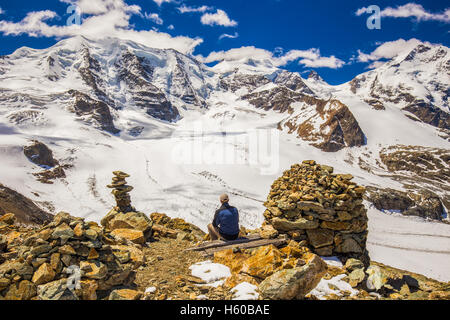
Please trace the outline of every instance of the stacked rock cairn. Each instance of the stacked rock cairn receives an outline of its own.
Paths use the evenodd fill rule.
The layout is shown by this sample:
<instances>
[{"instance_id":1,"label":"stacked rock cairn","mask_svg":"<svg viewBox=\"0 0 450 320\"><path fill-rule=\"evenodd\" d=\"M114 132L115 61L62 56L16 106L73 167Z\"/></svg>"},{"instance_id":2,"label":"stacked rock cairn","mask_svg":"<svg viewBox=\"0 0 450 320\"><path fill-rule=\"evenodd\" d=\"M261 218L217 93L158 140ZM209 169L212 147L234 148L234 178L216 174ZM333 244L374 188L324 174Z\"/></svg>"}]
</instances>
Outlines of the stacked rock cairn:
<instances>
[{"instance_id":1,"label":"stacked rock cairn","mask_svg":"<svg viewBox=\"0 0 450 320\"><path fill-rule=\"evenodd\" d=\"M366 248L367 230L367 216L362 197L366 189L350 181L354 177L349 174L333 174L333 167L317 164L312 160L307 160L300 164L295 164L273 183L265 205L267 209L264 213L265 221L272 225L280 234L284 234L297 241L301 241L319 255L324 256L337 256L345 262L349 258L356 258L368 265L370 261Z\"/></svg>"},{"instance_id":2,"label":"stacked rock cairn","mask_svg":"<svg viewBox=\"0 0 450 320\"><path fill-rule=\"evenodd\" d=\"M130 176L126 173L121 171L114 171L112 180L111 184L106 186L113 189L111 193L114 195L117 204L116 211L125 213L130 212L135 210L131 205L131 200L129 192L133 190L132 186L128 185L125 179Z\"/></svg>"}]
</instances>

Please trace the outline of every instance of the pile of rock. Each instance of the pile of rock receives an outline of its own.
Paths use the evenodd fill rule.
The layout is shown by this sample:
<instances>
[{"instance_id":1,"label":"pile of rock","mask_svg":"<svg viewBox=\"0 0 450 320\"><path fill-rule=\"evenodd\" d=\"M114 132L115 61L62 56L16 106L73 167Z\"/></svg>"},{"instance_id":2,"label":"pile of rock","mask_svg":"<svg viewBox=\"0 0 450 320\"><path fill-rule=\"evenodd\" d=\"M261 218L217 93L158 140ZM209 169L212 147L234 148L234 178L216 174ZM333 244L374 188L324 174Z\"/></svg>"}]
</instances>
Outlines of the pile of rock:
<instances>
[{"instance_id":1,"label":"pile of rock","mask_svg":"<svg viewBox=\"0 0 450 320\"><path fill-rule=\"evenodd\" d=\"M194 242L199 242L203 240L206 235L201 229L194 225L180 218L170 218L165 214L156 212L151 214L151 219L153 223L152 228L154 232L153 236L156 238L165 237L180 240L184 240Z\"/></svg>"},{"instance_id":2,"label":"pile of rock","mask_svg":"<svg viewBox=\"0 0 450 320\"><path fill-rule=\"evenodd\" d=\"M152 236L152 222L148 216L142 212L138 212L135 208L131 206L131 201L129 193L134 187L127 185L126 179L129 175L120 171L113 171L114 176L111 184L106 187L113 188L112 194L114 195L117 204L101 221L102 226L115 237L130 241L137 244L143 244Z\"/></svg>"},{"instance_id":3,"label":"pile of rock","mask_svg":"<svg viewBox=\"0 0 450 320\"><path fill-rule=\"evenodd\" d=\"M131 207L131 200L129 192L133 190L133 186L127 185L126 179L129 175L121 171L114 171L112 180L111 184L106 186L113 189L111 193L114 195L116 202L117 206L117 210L124 213L132 211L135 211L133 207Z\"/></svg>"},{"instance_id":4,"label":"pile of rock","mask_svg":"<svg viewBox=\"0 0 450 320\"><path fill-rule=\"evenodd\" d=\"M114 237L109 234L95 222L86 222L81 218L72 217L67 213L61 212L55 216L52 222L39 228L30 228L25 232L18 226L10 226L2 229L2 237L6 239L6 247L0 255L7 258L0 266L0 299L17 300L39 299L46 300L93 300L107 298L114 289L132 284L135 276L135 269L145 262L142 251L135 245L118 243Z\"/></svg>"},{"instance_id":5,"label":"pile of rock","mask_svg":"<svg viewBox=\"0 0 450 320\"><path fill-rule=\"evenodd\" d=\"M300 241L302 245L307 245L317 254L323 256L338 256L345 260L351 257L360 259L366 265L370 263L366 248L367 230L367 220L366 210L363 204L363 195L366 189L350 181L354 176L347 174L333 174L333 168L329 166L316 164L316 161L309 160L299 164L295 164L273 183L265 205L268 209L263 213L266 221L262 231L266 235L286 234L289 238Z\"/></svg>"}]
</instances>

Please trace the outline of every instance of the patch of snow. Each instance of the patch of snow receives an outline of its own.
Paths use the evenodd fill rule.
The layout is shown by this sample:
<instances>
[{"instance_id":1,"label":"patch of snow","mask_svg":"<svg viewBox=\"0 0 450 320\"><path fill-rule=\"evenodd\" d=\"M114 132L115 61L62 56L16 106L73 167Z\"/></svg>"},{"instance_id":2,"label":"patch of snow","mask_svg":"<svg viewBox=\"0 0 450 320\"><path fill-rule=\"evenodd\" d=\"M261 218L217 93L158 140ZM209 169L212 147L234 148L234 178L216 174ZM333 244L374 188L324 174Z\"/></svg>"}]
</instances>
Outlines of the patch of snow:
<instances>
[{"instance_id":1,"label":"patch of snow","mask_svg":"<svg viewBox=\"0 0 450 320\"><path fill-rule=\"evenodd\" d=\"M247 282L242 282L231 289L231 292L233 292L233 300L256 300L258 299L259 295L256 290L257 290L257 286L249 283Z\"/></svg>"},{"instance_id":2,"label":"patch of snow","mask_svg":"<svg viewBox=\"0 0 450 320\"><path fill-rule=\"evenodd\" d=\"M225 279L231 276L230 269L226 266L221 264L215 263L209 260L197 263L189 267L193 276L197 277L208 283L206 284L213 287L217 287L224 283L224 279Z\"/></svg>"},{"instance_id":3,"label":"patch of snow","mask_svg":"<svg viewBox=\"0 0 450 320\"><path fill-rule=\"evenodd\" d=\"M156 291L156 287L149 287L145 289L145 293L154 293Z\"/></svg>"},{"instance_id":4,"label":"patch of snow","mask_svg":"<svg viewBox=\"0 0 450 320\"><path fill-rule=\"evenodd\" d=\"M328 280L322 278L319 283L309 294L315 297L320 300L326 300L325 296L332 294L334 294L338 296L342 296L344 291L350 292L350 296L357 295L359 291L351 287L350 284L342 280L347 274L342 274L332 278ZM331 286L336 286L337 290L330 287Z\"/></svg>"},{"instance_id":5,"label":"patch of snow","mask_svg":"<svg viewBox=\"0 0 450 320\"><path fill-rule=\"evenodd\" d=\"M337 267L343 267L343 265L341 261L340 261L338 257L334 256L326 257L320 257L329 265Z\"/></svg>"}]
</instances>

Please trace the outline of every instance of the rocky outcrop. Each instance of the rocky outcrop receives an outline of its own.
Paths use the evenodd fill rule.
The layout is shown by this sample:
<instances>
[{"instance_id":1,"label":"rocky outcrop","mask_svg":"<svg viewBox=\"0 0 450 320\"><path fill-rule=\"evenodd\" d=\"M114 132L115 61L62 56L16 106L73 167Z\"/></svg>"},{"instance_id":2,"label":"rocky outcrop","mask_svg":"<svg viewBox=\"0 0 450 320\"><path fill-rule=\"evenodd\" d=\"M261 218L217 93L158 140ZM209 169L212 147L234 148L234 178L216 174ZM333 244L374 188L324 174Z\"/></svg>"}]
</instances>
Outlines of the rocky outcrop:
<instances>
[{"instance_id":1,"label":"rocky outcrop","mask_svg":"<svg viewBox=\"0 0 450 320\"><path fill-rule=\"evenodd\" d=\"M90 51L86 46L81 50L82 60L82 65L77 69L80 75L85 84L91 88L98 99L108 105L114 106L114 102L109 99L105 93L104 88L104 76L101 75L101 67L99 62L91 55Z\"/></svg>"},{"instance_id":2,"label":"rocky outcrop","mask_svg":"<svg viewBox=\"0 0 450 320\"><path fill-rule=\"evenodd\" d=\"M429 147L417 146L393 145L382 149L379 154L382 164L389 172L392 178L402 183L404 188L411 199L415 199L416 204L423 202L420 198L424 199L439 198L445 207L450 208L450 190L448 183L450 176L450 152L446 149ZM429 217L435 216L435 210L425 215Z\"/></svg>"},{"instance_id":3,"label":"rocky outcrop","mask_svg":"<svg viewBox=\"0 0 450 320\"><path fill-rule=\"evenodd\" d=\"M24 153L27 158L34 163L46 170L32 174L37 178L38 182L39 181L46 184L53 184L53 180L66 177L65 170L70 168L73 166L70 164L60 164L58 160L54 159L52 151L44 144L38 141L33 140L32 144L24 147Z\"/></svg>"},{"instance_id":4,"label":"rocky outcrop","mask_svg":"<svg viewBox=\"0 0 450 320\"><path fill-rule=\"evenodd\" d=\"M59 164L57 160L53 156L53 152L43 143L36 140L33 140L31 144L23 148L23 151L26 157L32 162L40 166L48 168L53 167Z\"/></svg>"},{"instance_id":5,"label":"rocky outcrop","mask_svg":"<svg viewBox=\"0 0 450 320\"><path fill-rule=\"evenodd\" d=\"M273 80L273 83L284 86L289 89L300 93L303 94L314 96L314 94L312 90L306 85L301 77L296 73L284 70L280 72L279 72Z\"/></svg>"},{"instance_id":6,"label":"rocky outcrop","mask_svg":"<svg viewBox=\"0 0 450 320\"><path fill-rule=\"evenodd\" d=\"M421 192L405 192L388 188L366 187L367 191L365 199L371 202L379 210L397 212L406 215L419 216L424 218L428 218L436 220L441 220L445 214L445 210L439 196L423 189Z\"/></svg>"},{"instance_id":7,"label":"rocky outcrop","mask_svg":"<svg viewBox=\"0 0 450 320\"><path fill-rule=\"evenodd\" d=\"M425 101L416 101L401 109L411 113L423 122L431 125L435 127L447 130L450 130L450 114L435 106L430 103L426 103Z\"/></svg>"},{"instance_id":8,"label":"rocky outcrop","mask_svg":"<svg viewBox=\"0 0 450 320\"><path fill-rule=\"evenodd\" d=\"M126 83L128 92L131 94L132 99L136 106L145 110L147 114L160 120L173 121L177 120L180 116L178 110L173 106L164 93L157 87L151 83L152 79L153 69L144 63L143 59L128 51L127 50L116 64L118 71L118 82L122 81Z\"/></svg>"},{"instance_id":9,"label":"rocky outcrop","mask_svg":"<svg viewBox=\"0 0 450 320\"><path fill-rule=\"evenodd\" d=\"M119 131L114 125L112 116L108 105L103 101L94 99L87 95L79 91L73 90L69 90L68 94L72 96L73 102L69 106L69 110L86 121L92 123L97 127L102 130L110 132L114 134L118 133Z\"/></svg>"},{"instance_id":10,"label":"rocky outcrop","mask_svg":"<svg viewBox=\"0 0 450 320\"><path fill-rule=\"evenodd\" d=\"M52 215L46 212L37 206L33 201L19 193L13 190L2 184L0 184L0 215L3 215L7 213L13 213L17 219L19 223L30 224L42 224L48 222L52 219Z\"/></svg>"},{"instance_id":11,"label":"rocky outcrop","mask_svg":"<svg viewBox=\"0 0 450 320\"><path fill-rule=\"evenodd\" d=\"M345 147L352 147L365 145L365 136L357 121L348 108L348 107L336 101L330 103L335 103L337 106L336 110L331 111L326 114L327 121L321 124L320 131L324 136L324 141L316 145L322 150L328 152L334 152L342 149Z\"/></svg>"},{"instance_id":12,"label":"rocky outcrop","mask_svg":"<svg viewBox=\"0 0 450 320\"><path fill-rule=\"evenodd\" d=\"M366 138L356 119L346 105L337 100L331 100L327 101L293 91L283 86L280 86L275 88L245 95L241 98L249 101L253 106L267 110L273 110L290 115L278 125L280 129L287 128L289 133L295 133L303 140L312 142L312 145L326 152L334 152L346 147L363 146L366 142Z\"/></svg>"},{"instance_id":13,"label":"rocky outcrop","mask_svg":"<svg viewBox=\"0 0 450 320\"><path fill-rule=\"evenodd\" d=\"M350 257L360 258L366 265L370 264L366 248L367 230L367 216L362 197L366 189L350 181L354 176L346 174L333 174L332 167L317 164L313 161L303 161L303 163L294 165L273 183L265 205L268 209L263 213L267 223L271 224L279 233L286 234L289 238L299 241L305 241L315 253L324 256L336 255L345 260Z\"/></svg>"},{"instance_id":14,"label":"rocky outcrop","mask_svg":"<svg viewBox=\"0 0 450 320\"><path fill-rule=\"evenodd\" d=\"M225 74L220 77L219 83L219 87L226 91L236 92L238 90L243 88L247 89L247 92L250 92L263 85L267 84L271 82L268 78L263 75L259 75L245 74L239 73L237 69L236 71L231 74Z\"/></svg>"}]
</instances>

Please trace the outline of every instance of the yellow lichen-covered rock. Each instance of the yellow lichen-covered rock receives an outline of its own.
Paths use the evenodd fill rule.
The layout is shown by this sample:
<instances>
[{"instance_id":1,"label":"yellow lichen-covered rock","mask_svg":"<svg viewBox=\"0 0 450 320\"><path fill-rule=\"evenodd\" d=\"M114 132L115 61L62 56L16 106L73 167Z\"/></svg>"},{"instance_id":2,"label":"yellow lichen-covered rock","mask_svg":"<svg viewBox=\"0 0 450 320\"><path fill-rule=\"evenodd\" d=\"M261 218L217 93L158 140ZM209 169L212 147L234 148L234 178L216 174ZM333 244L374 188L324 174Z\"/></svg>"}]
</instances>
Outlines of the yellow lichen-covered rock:
<instances>
[{"instance_id":1,"label":"yellow lichen-covered rock","mask_svg":"<svg viewBox=\"0 0 450 320\"><path fill-rule=\"evenodd\" d=\"M5 299L8 300L29 300L36 295L37 291L36 285L33 283L27 280L22 280L22 281L15 283L10 286L9 287L5 295Z\"/></svg>"},{"instance_id":2,"label":"yellow lichen-covered rock","mask_svg":"<svg viewBox=\"0 0 450 320\"><path fill-rule=\"evenodd\" d=\"M145 242L145 238L143 232L139 230L129 229L116 229L111 232L111 234L115 237L123 238L137 244L144 244Z\"/></svg>"},{"instance_id":3,"label":"yellow lichen-covered rock","mask_svg":"<svg viewBox=\"0 0 450 320\"><path fill-rule=\"evenodd\" d=\"M224 281L224 286L229 289L233 288L240 283L245 282L255 285L258 285L258 281L255 278L245 274L240 274L234 273Z\"/></svg>"},{"instance_id":4,"label":"yellow lichen-covered rock","mask_svg":"<svg viewBox=\"0 0 450 320\"><path fill-rule=\"evenodd\" d=\"M243 261L242 268L240 272L262 279L264 279L272 274L282 265L283 261L282 253L278 249L272 245L267 246L260 247L254 251L254 252L249 258Z\"/></svg>"},{"instance_id":5,"label":"yellow lichen-covered rock","mask_svg":"<svg viewBox=\"0 0 450 320\"><path fill-rule=\"evenodd\" d=\"M15 223L16 219L15 215L12 213L7 213L5 214L0 216L0 224L2 223L8 225L13 225Z\"/></svg>"},{"instance_id":6,"label":"yellow lichen-covered rock","mask_svg":"<svg viewBox=\"0 0 450 320\"><path fill-rule=\"evenodd\" d=\"M98 283L94 280L81 280L80 283L80 289L77 290L78 296L81 296L82 300L97 300L97 296L96 291L98 287Z\"/></svg>"},{"instance_id":7,"label":"yellow lichen-covered rock","mask_svg":"<svg viewBox=\"0 0 450 320\"><path fill-rule=\"evenodd\" d=\"M32 278L32 282L36 285L38 285L46 283L52 281L55 277L56 273L55 272L49 263L43 263L34 273Z\"/></svg>"},{"instance_id":8,"label":"yellow lichen-covered rock","mask_svg":"<svg viewBox=\"0 0 450 320\"><path fill-rule=\"evenodd\" d=\"M102 279L106 277L108 270L106 266L106 265L99 261L94 261L90 262L86 261L81 261L80 264L80 268L84 273L84 277L86 277L92 279Z\"/></svg>"},{"instance_id":9,"label":"yellow lichen-covered rock","mask_svg":"<svg viewBox=\"0 0 450 320\"><path fill-rule=\"evenodd\" d=\"M112 291L108 299L111 300L137 300L142 296L142 292L136 291L137 290L125 289L120 289Z\"/></svg>"},{"instance_id":10,"label":"yellow lichen-covered rock","mask_svg":"<svg viewBox=\"0 0 450 320\"><path fill-rule=\"evenodd\" d=\"M229 267L231 272L234 273L239 273L243 265L243 263L247 258L248 260L248 256L241 252L236 252L236 253L231 249L228 249L220 251L214 253L214 261L215 263L219 263L225 265Z\"/></svg>"}]
</instances>

